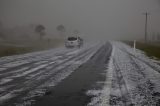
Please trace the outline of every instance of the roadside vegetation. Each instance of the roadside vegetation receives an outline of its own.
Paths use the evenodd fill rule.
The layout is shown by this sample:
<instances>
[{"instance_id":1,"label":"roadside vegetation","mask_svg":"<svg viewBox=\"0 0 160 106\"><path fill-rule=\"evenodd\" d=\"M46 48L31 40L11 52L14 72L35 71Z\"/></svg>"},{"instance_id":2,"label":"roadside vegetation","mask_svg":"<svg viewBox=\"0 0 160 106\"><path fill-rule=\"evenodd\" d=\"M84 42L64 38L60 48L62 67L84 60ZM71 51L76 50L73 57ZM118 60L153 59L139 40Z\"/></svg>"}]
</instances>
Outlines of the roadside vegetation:
<instances>
[{"instance_id":1,"label":"roadside vegetation","mask_svg":"<svg viewBox=\"0 0 160 106\"><path fill-rule=\"evenodd\" d=\"M138 42L140 41L136 42L136 48L141 50L145 52L149 57L157 57L155 58L160 59L160 42L150 42L144 43L146 42ZM133 41L124 41L124 42L132 47L133 47Z\"/></svg>"},{"instance_id":2,"label":"roadside vegetation","mask_svg":"<svg viewBox=\"0 0 160 106\"><path fill-rule=\"evenodd\" d=\"M50 40L39 40L41 41L37 40L23 41L19 42L21 41L15 41L17 40L13 41L14 40L10 41L0 41L0 57L14 55L27 53L32 52L38 51L45 50L58 47L63 45L63 41L64 43L63 39L54 39Z\"/></svg>"},{"instance_id":3,"label":"roadside vegetation","mask_svg":"<svg viewBox=\"0 0 160 106\"><path fill-rule=\"evenodd\" d=\"M12 28L8 28L4 27L3 23L0 20L0 57L14 55L27 53L37 51L47 50L49 49L58 47L64 45L64 41L66 29L62 24L58 25L56 29L58 33L57 35L56 32L48 33L45 25L41 24L32 24L32 23L27 25L17 26L16 26Z\"/></svg>"},{"instance_id":4,"label":"roadside vegetation","mask_svg":"<svg viewBox=\"0 0 160 106\"><path fill-rule=\"evenodd\" d=\"M68 35L73 34L67 31L66 28L63 24L56 25L58 26L54 29L57 30L49 33L47 31L47 27L44 25L40 23L38 24L33 24L33 23L26 25L16 26L12 28L3 27L5 26L3 24L0 20L0 57L14 55L27 53L37 51L47 50L53 48L54 48L65 45L63 44L68 32ZM76 35L80 33L78 30L74 30L73 33L74 34Z\"/></svg>"}]
</instances>

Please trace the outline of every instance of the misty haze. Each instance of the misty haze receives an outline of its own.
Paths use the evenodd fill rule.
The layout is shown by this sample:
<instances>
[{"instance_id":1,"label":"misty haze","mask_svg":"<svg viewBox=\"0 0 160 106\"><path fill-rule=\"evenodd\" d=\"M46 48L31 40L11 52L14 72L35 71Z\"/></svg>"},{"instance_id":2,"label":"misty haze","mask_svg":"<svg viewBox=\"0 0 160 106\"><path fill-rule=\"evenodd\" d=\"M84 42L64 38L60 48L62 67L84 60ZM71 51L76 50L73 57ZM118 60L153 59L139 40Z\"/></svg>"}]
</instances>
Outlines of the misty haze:
<instances>
[{"instance_id":1,"label":"misty haze","mask_svg":"<svg viewBox=\"0 0 160 106\"><path fill-rule=\"evenodd\" d=\"M0 106L160 106L160 0L0 0Z\"/></svg>"}]
</instances>

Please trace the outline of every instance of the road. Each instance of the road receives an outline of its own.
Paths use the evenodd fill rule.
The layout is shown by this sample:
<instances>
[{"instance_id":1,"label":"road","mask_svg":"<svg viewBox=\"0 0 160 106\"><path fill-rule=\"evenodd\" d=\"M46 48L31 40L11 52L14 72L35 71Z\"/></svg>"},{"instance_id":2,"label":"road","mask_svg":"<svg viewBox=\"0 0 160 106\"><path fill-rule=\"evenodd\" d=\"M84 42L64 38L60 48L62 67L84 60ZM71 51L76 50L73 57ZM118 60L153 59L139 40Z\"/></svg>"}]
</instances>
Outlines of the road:
<instances>
[{"instance_id":1,"label":"road","mask_svg":"<svg viewBox=\"0 0 160 106\"><path fill-rule=\"evenodd\" d=\"M70 49L60 48L39 52L31 53L23 55L4 57L0 59L0 105L5 106L159 106L160 102L160 66L142 52L139 50L134 51L132 48L120 42L113 42L89 44L81 48L76 48Z\"/></svg>"},{"instance_id":2,"label":"road","mask_svg":"<svg viewBox=\"0 0 160 106\"><path fill-rule=\"evenodd\" d=\"M49 92L53 93L53 89L55 93L56 92L57 92L57 96L59 96L58 92L60 92L64 90L62 89L69 87L73 87L67 89L69 90L65 90L66 92L73 91L73 89L77 92L78 92L82 89L86 89L92 85L97 79L98 78L92 78L98 74L99 72L94 73L90 71L99 63L96 63L99 58L108 58L111 52L111 44L110 46L108 42L106 45L93 45L86 47L78 49L61 49L45 51L43 52L31 53L24 55L13 56L1 58L0 63L0 103L7 106L13 104L11 105L28 104L33 103L34 100L45 95ZM75 84L79 84L79 87L74 88ZM60 91L59 86L63 86L61 87L60 87L62 90ZM84 85L89 85L85 88ZM101 56L105 54L105 57ZM67 81L69 77L70 81ZM65 84L69 84L69 86L68 85ZM104 60L101 61L103 62ZM103 65L102 63L100 64ZM76 78L71 78L74 77ZM89 77L90 79L87 78Z\"/></svg>"}]
</instances>

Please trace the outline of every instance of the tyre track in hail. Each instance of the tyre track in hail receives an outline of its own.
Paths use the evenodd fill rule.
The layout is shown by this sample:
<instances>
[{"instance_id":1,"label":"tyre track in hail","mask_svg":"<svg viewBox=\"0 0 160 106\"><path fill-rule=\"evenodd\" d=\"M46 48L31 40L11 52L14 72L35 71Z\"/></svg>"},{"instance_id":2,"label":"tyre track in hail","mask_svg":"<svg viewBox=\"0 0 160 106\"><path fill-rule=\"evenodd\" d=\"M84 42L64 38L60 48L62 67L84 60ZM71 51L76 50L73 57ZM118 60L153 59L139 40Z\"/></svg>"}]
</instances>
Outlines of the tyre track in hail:
<instances>
[{"instance_id":1,"label":"tyre track in hail","mask_svg":"<svg viewBox=\"0 0 160 106\"><path fill-rule=\"evenodd\" d=\"M132 99L132 105L134 100L134 105L136 105L143 104L143 103L148 105L148 106L152 105L155 106L157 103L158 105L157 101L156 96L153 95L155 94L159 94L159 92L155 92L154 89L154 85L151 80L147 77L145 73L144 74L145 69L140 66L136 61L136 59L141 62L147 65L148 67L148 64L147 64L143 61L130 53L123 49L118 49L120 50L124 53L126 53L127 58L131 60L131 64L133 65L134 69L135 72L139 74L137 76L136 73L134 77L133 83L136 83L135 88L131 90L130 89L130 93L132 96L131 101ZM140 102L136 101L135 100L136 97L140 97L137 95L141 95L142 96L140 100ZM145 99L141 99L144 97L145 97ZM151 66L150 68L152 68Z\"/></svg>"},{"instance_id":2,"label":"tyre track in hail","mask_svg":"<svg viewBox=\"0 0 160 106\"><path fill-rule=\"evenodd\" d=\"M125 49L121 49L121 50L129 55L133 58L135 58L149 66L154 70L160 73L160 68L159 70L156 66L152 65L148 62L142 59L141 58L130 53L126 50Z\"/></svg>"},{"instance_id":3,"label":"tyre track in hail","mask_svg":"<svg viewBox=\"0 0 160 106\"><path fill-rule=\"evenodd\" d=\"M14 72L15 71L21 68L25 67L30 66L30 68L35 65L32 65L42 60L45 61L46 59L46 61L51 58L53 58L53 56L61 56L66 55L64 54L68 53L72 51L65 51L63 54L63 55L53 54L55 53L51 54L50 52L50 55L45 54L45 55L41 53L40 55L35 55L37 56L33 55L28 57L17 59L10 61L7 63L1 64L0 68L1 66L1 68L5 68L7 69L5 69L1 71L0 72L0 78L2 78L2 73L4 77L5 76L9 76L9 74L13 74ZM22 60L27 62L23 64L23 63L17 66L7 68L7 67L5 67L5 64L8 64L14 62L21 62ZM56 59L55 60L55 61L59 59L60 58L62 58L60 57Z\"/></svg>"},{"instance_id":4,"label":"tyre track in hail","mask_svg":"<svg viewBox=\"0 0 160 106\"><path fill-rule=\"evenodd\" d=\"M123 101L123 106L128 106L132 105L132 102L129 91L128 90L127 86L122 73L118 65L117 63L116 65L116 62L114 58L113 59L113 63L115 70L114 69L115 72L116 80L118 84L119 89L121 94L121 98L120 96L122 103ZM112 100L112 97L111 98Z\"/></svg>"}]
</instances>

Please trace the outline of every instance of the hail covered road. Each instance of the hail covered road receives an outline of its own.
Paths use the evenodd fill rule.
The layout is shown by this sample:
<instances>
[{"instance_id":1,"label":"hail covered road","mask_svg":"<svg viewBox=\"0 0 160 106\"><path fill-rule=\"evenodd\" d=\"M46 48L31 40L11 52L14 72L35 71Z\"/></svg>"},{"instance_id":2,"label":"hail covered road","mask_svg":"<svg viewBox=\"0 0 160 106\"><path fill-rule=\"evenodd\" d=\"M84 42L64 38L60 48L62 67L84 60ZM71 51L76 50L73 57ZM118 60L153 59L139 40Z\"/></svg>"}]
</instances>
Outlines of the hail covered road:
<instances>
[{"instance_id":1,"label":"hail covered road","mask_svg":"<svg viewBox=\"0 0 160 106\"><path fill-rule=\"evenodd\" d=\"M160 66L158 60L154 60L145 55L142 51L138 50L134 51L134 49L127 45L121 42L111 41L113 42L88 44L81 48L76 48L70 49L60 48L39 52L31 53L23 55L12 56L0 58L0 105L3 106L160 106Z\"/></svg>"},{"instance_id":2,"label":"hail covered road","mask_svg":"<svg viewBox=\"0 0 160 106\"><path fill-rule=\"evenodd\" d=\"M44 100L49 97L54 95L53 100L50 101L56 101L50 104L60 104L58 105L67 104L74 104L81 105L86 103L90 101L90 97L85 95L86 91L90 89L95 82L99 80L105 80L101 74L101 71L103 71L110 55L112 49L111 44L107 43L105 44L96 44L88 45L85 47L78 49L77 48L71 49L59 48L61 49L56 49L40 52L31 53L23 55L4 57L0 59L0 105L8 106L21 105L31 105L40 103L36 101L40 99ZM68 99L59 100L59 98L72 98ZM41 101L45 104L45 102Z\"/></svg>"}]
</instances>

